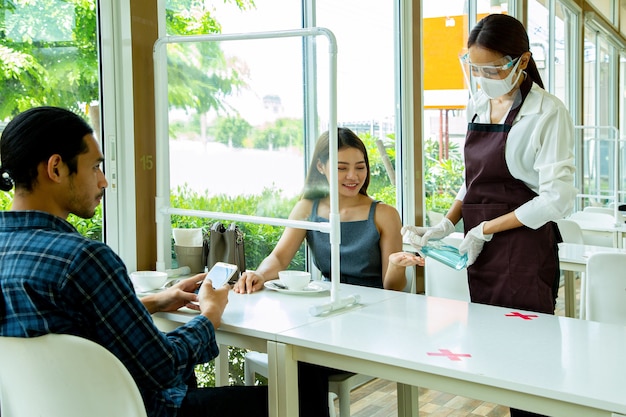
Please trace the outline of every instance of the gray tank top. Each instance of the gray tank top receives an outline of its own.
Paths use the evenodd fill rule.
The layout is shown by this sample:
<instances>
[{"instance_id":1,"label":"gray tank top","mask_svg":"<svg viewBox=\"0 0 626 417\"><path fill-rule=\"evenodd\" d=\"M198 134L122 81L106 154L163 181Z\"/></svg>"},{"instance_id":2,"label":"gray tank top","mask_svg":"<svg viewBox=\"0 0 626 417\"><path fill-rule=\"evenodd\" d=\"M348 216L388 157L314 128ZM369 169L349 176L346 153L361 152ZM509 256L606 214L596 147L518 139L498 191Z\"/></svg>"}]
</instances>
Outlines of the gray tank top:
<instances>
[{"instance_id":1,"label":"gray tank top","mask_svg":"<svg viewBox=\"0 0 626 417\"><path fill-rule=\"evenodd\" d=\"M380 245L380 235L375 225L374 216L376 206L379 201L374 201L371 205L367 220L340 223L341 233L340 256L341 282L345 283L370 287L383 288L382 275L382 267ZM321 271L325 279L329 281L331 274L331 252L329 234L317 231L308 230L306 237L313 254L315 266ZM320 222L328 222L328 220L317 215L319 200L314 200L309 221Z\"/></svg>"}]
</instances>

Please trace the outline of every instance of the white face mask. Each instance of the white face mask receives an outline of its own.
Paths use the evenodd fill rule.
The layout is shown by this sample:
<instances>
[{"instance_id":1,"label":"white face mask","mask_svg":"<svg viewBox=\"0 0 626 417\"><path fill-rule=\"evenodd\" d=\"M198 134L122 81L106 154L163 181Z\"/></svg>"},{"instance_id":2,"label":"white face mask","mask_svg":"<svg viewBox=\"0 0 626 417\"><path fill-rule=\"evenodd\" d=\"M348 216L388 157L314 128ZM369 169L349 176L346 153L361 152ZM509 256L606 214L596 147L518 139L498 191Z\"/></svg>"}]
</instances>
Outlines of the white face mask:
<instances>
[{"instance_id":1,"label":"white face mask","mask_svg":"<svg viewBox=\"0 0 626 417\"><path fill-rule=\"evenodd\" d=\"M494 99L510 92L514 87L518 81L523 71L520 71L513 82L513 78L516 74L516 71L521 60L520 58L505 79L495 79L482 77L478 77L478 82L480 85L481 89L489 98Z\"/></svg>"}]
</instances>

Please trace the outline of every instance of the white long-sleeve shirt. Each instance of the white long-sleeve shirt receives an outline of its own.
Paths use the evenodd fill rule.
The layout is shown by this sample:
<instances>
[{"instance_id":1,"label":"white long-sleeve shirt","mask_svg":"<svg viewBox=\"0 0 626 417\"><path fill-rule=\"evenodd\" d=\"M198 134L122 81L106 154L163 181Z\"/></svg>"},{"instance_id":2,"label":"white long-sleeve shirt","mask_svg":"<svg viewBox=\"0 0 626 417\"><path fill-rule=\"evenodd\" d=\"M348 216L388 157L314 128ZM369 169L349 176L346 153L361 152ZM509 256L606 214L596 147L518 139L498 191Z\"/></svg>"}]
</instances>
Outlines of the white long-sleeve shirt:
<instances>
[{"instance_id":1,"label":"white long-sleeve shirt","mask_svg":"<svg viewBox=\"0 0 626 417\"><path fill-rule=\"evenodd\" d=\"M515 215L521 223L535 230L547 222L563 218L572 212L577 191L574 185L574 136L573 123L567 110L560 100L534 83L514 121L506 142L505 159L510 172L513 177L522 181L538 195L515 210ZM479 90L473 100L468 104L467 113L469 122L477 114L476 123L490 123L490 99ZM467 192L465 182L457 194L456 199L463 200Z\"/></svg>"}]
</instances>

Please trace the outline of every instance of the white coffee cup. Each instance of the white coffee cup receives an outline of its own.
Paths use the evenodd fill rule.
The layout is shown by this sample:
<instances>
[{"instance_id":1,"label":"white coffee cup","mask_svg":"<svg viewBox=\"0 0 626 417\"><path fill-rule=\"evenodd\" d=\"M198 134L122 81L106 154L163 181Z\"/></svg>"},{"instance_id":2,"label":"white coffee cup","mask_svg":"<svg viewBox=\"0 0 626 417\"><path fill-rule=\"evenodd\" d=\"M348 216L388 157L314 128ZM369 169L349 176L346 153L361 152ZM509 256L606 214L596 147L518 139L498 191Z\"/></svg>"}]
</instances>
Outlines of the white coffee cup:
<instances>
[{"instance_id":1,"label":"white coffee cup","mask_svg":"<svg viewBox=\"0 0 626 417\"><path fill-rule=\"evenodd\" d=\"M311 278L311 273L304 271L286 270L288 271L281 271L278 273L279 277L281 283L290 290L295 291L299 291L304 289L309 283Z\"/></svg>"},{"instance_id":2,"label":"white coffee cup","mask_svg":"<svg viewBox=\"0 0 626 417\"><path fill-rule=\"evenodd\" d=\"M132 282L134 286L137 291L149 291L157 289L162 287L166 282L168 277L166 272L152 271L138 271L130 273L130 277Z\"/></svg>"}]
</instances>

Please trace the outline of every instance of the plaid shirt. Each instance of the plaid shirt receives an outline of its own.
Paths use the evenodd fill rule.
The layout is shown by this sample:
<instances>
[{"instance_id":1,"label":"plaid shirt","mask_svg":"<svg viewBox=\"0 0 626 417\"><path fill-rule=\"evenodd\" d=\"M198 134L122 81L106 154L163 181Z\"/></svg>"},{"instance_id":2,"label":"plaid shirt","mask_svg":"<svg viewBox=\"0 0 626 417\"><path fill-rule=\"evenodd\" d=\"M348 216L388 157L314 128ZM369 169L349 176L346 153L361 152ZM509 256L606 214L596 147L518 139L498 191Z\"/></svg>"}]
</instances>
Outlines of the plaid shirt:
<instances>
[{"instance_id":1,"label":"plaid shirt","mask_svg":"<svg viewBox=\"0 0 626 417\"><path fill-rule=\"evenodd\" d=\"M137 383L150 417L175 416L186 393L186 380L192 373L195 364L208 362L218 354L213 325L205 317L199 316L175 330L166 334L156 328L149 313L136 296L123 261L104 243L88 239L80 235L73 226L58 217L39 211L0 211L0 336L33 337L50 333L72 334L92 340L105 347L123 362Z\"/></svg>"}]
</instances>

